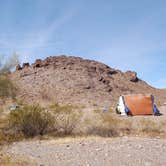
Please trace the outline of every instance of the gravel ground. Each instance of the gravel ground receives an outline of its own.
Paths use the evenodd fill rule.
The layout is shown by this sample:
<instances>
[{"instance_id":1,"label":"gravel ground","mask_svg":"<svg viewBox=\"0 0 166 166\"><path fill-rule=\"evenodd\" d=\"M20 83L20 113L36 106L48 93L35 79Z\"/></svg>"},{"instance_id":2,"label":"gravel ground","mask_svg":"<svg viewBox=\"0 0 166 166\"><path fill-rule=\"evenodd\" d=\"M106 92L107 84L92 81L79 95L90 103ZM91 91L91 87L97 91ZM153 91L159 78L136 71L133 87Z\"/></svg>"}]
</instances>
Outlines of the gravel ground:
<instances>
[{"instance_id":1,"label":"gravel ground","mask_svg":"<svg viewBox=\"0 0 166 166\"><path fill-rule=\"evenodd\" d=\"M154 139L150 138L130 137L108 138L92 137L88 137L86 138L65 138L49 140L41 140L43 141L36 140L21 142L17 142L3 148L3 152L13 157L24 156L28 157L29 159L33 159L41 166L111 166L157 166L166 166L166 139Z\"/></svg>"}]
</instances>

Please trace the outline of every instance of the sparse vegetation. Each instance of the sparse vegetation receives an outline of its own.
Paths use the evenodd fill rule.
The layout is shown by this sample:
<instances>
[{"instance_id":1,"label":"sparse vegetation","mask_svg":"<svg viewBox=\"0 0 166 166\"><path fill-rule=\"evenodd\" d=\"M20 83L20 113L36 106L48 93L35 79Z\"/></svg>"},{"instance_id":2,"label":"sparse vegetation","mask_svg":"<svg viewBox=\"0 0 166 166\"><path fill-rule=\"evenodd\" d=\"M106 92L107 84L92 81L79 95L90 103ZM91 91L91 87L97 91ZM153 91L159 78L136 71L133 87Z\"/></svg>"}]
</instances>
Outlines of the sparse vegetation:
<instances>
[{"instance_id":1,"label":"sparse vegetation","mask_svg":"<svg viewBox=\"0 0 166 166\"><path fill-rule=\"evenodd\" d=\"M53 104L47 108L43 108L38 105L31 106L25 105L20 106L20 108L10 112L10 114L0 119L0 144L3 144L5 142L10 142L23 139L28 136L29 137L48 134L48 135L62 137L68 135L97 135L105 137L120 136L134 134L143 134L143 135L147 134L149 135L154 134L158 135L166 133L165 126L165 121L156 122L156 121L144 118L135 119L116 116L111 109L107 112L103 112L99 109L95 109L90 117L82 118L82 112L78 111L78 107L73 106L69 105L65 105Z\"/></svg>"},{"instance_id":2,"label":"sparse vegetation","mask_svg":"<svg viewBox=\"0 0 166 166\"><path fill-rule=\"evenodd\" d=\"M18 63L19 65L19 55L16 53L11 54L13 55L6 57L8 58L4 58L7 56L3 55L0 55L0 73L4 73L2 74L7 73L9 72L15 68Z\"/></svg>"},{"instance_id":3,"label":"sparse vegetation","mask_svg":"<svg viewBox=\"0 0 166 166\"><path fill-rule=\"evenodd\" d=\"M16 92L16 88L13 84L11 80L9 79L8 75L4 74L1 73L0 76L0 98L2 98L2 99L10 97L14 99L15 97Z\"/></svg>"},{"instance_id":4,"label":"sparse vegetation","mask_svg":"<svg viewBox=\"0 0 166 166\"><path fill-rule=\"evenodd\" d=\"M38 105L33 105L35 106L23 106L23 107L11 112L9 118L10 125L17 131L21 131L22 132L27 136L43 135L43 134L47 132L50 126L51 124L52 126L53 121L52 117L50 113L45 111L45 110Z\"/></svg>"},{"instance_id":5,"label":"sparse vegetation","mask_svg":"<svg viewBox=\"0 0 166 166\"><path fill-rule=\"evenodd\" d=\"M8 73L10 73L13 68L19 63L18 56L17 54L14 54L8 58L5 58L5 56L0 55L0 98L13 98L15 97L16 89L16 88L10 79Z\"/></svg>"},{"instance_id":6,"label":"sparse vegetation","mask_svg":"<svg viewBox=\"0 0 166 166\"><path fill-rule=\"evenodd\" d=\"M29 165L33 166L37 166L37 164L34 160L33 162L32 159L27 158L23 156L19 156L19 158L17 157L18 158L14 158L8 155L0 154L0 164L4 166L25 166Z\"/></svg>"},{"instance_id":7,"label":"sparse vegetation","mask_svg":"<svg viewBox=\"0 0 166 166\"><path fill-rule=\"evenodd\" d=\"M125 118L115 116L111 110L108 112L103 113L101 110L97 109L98 110L94 110L94 118L88 121L89 123L89 127L87 132L88 134L104 136L104 137L115 136L127 135L134 134L134 135L137 134L142 135L140 134L151 135L155 134L157 135L166 133L165 126L165 121L156 122L155 120L147 119L143 117L140 119Z\"/></svg>"},{"instance_id":8,"label":"sparse vegetation","mask_svg":"<svg viewBox=\"0 0 166 166\"><path fill-rule=\"evenodd\" d=\"M81 112L76 111L76 107L69 105L61 106L57 104L55 104L50 106L50 109L54 117L54 127L58 135L60 134L61 135L68 135L73 134L74 129L75 129L79 122L81 116Z\"/></svg>"},{"instance_id":9,"label":"sparse vegetation","mask_svg":"<svg viewBox=\"0 0 166 166\"><path fill-rule=\"evenodd\" d=\"M15 141L22 140L20 139L24 138L24 135L20 132L16 132L9 127L9 116L7 115L3 116L5 115L2 116L1 114L0 119L0 145L3 145L5 143L9 143Z\"/></svg>"},{"instance_id":10,"label":"sparse vegetation","mask_svg":"<svg viewBox=\"0 0 166 166\"><path fill-rule=\"evenodd\" d=\"M64 106L60 106L57 104L53 105L52 105L47 109L43 108L38 105L28 106L30 105L24 105L20 107L13 111L11 111L9 115L6 115L5 120L1 118L0 139L0 143L6 142L10 142L14 141L19 140L26 137L33 137L38 135L42 135L50 133L52 135L57 136L61 136L74 134L74 130L78 124L82 113L74 111L78 107L75 107L66 105Z\"/></svg>"}]
</instances>

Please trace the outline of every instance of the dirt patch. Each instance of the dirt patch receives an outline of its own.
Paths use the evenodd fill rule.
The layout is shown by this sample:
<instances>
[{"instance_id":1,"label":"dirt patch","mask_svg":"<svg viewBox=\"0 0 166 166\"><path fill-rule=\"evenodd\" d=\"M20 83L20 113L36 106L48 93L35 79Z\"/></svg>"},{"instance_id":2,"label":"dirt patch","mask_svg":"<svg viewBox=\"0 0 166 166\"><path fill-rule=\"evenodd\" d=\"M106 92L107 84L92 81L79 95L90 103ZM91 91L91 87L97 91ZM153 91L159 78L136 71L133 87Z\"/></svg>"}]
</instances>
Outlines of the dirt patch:
<instances>
[{"instance_id":1,"label":"dirt patch","mask_svg":"<svg viewBox=\"0 0 166 166\"><path fill-rule=\"evenodd\" d=\"M3 148L3 153L9 154L13 158L17 157L21 155L34 160L40 165L47 165L76 166L74 165L83 166L99 166L103 165L108 166L112 165L117 166L122 165L127 166L131 165L140 166L166 166L166 160L165 156L166 152L166 140L164 139L141 138L137 137L129 137L111 138L91 137L86 138L74 138L56 139L50 140L17 142Z\"/></svg>"}]
</instances>

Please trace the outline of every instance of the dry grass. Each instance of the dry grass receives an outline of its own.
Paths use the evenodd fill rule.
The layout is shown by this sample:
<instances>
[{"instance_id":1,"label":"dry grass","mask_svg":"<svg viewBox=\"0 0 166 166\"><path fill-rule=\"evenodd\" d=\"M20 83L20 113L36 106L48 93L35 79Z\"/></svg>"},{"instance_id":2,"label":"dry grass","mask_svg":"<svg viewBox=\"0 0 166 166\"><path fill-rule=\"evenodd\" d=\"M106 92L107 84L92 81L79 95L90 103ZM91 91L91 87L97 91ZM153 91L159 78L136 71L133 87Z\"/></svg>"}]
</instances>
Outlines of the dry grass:
<instances>
[{"instance_id":1,"label":"dry grass","mask_svg":"<svg viewBox=\"0 0 166 166\"><path fill-rule=\"evenodd\" d=\"M112 109L106 112L102 112L100 109L96 109L87 116L83 116L83 112L79 111L78 107L70 105L64 105L62 106L58 104L54 104L44 109L38 106L36 110L34 106L27 106L15 111L11 112L9 117L8 115L4 116L0 116L0 144L8 143L26 138L28 134L29 137L40 135L44 135L43 138L51 137L82 136L80 135L87 136L95 136L110 137L128 135L161 135L166 136L166 121L162 120L163 121L156 121L147 117L124 117L118 116L114 113Z\"/></svg>"},{"instance_id":2,"label":"dry grass","mask_svg":"<svg viewBox=\"0 0 166 166\"><path fill-rule=\"evenodd\" d=\"M54 134L59 136L60 135L69 135L74 134L74 131L79 122L80 119L82 114L81 113L81 112L75 109L79 109L76 107L71 105L67 105L61 106L58 104L54 104L49 107L50 111L52 114L54 118L54 128L55 132Z\"/></svg>"},{"instance_id":3,"label":"dry grass","mask_svg":"<svg viewBox=\"0 0 166 166\"><path fill-rule=\"evenodd\" d=\"M97 109L98 110L94 110L94 115L90 120L89 118L87 124L89 123L88 129L87 132L89 134L102 136L106 137L113 136L132 135L166 135L166 130L165 125L166 127L166 121L156 121L153 119L148 119L143 117L136 119L137 117L134 118L130 117L122 117L115 115L111 110L108 112L104 112L104 114L101 110Z\"/></svg>"},{"instance_id":4,"label":"dry grass","mask_svg":"<svg viewBox=\"0 0 166 166\"><path fill-rule=\"evenodd\" d=\"M9 78L10 77L6 74L4 74L0 73L0 98L4 99L5 98L12 98L14 99L16 95L16 88L12 82Z\"/></svg>"},{"instance_id":5,"label":"dry grass","mask_svg":"<svg viewBox=\"0 0 166 166\"><path fill-rule=\"evenodd\" d=\"M0 116L0 145L1 145L15 141L16 141L20 140L24 138L24 136L21 132L17 132L17 133L14 131L10 129L9 124L9 119L7 115L5 116Z\"/></svg>"},{"instance_id":6,"label":"dry grass","mask_svg":"<svg viewBox=\"0 0 166 166\"><path fill-rule=\"evenodd\" d=\"M17 157L13 157L8 155L0 154L0 165L5 166L25 166L29 165L33 166L37 166L37 163L31 159L28 158L24 156L20 156L16 158Z\"/></svg>"}]
</instances>

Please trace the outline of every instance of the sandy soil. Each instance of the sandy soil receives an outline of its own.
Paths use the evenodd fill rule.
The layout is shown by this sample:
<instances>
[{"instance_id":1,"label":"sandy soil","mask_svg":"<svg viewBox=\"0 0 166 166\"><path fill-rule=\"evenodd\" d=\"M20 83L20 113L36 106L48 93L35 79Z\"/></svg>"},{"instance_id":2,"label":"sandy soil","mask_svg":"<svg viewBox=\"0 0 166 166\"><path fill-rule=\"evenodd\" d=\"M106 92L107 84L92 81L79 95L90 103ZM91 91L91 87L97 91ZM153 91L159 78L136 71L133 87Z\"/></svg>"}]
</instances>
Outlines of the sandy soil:
<instances>
[{"instance_id":1,"label":"sandy soil","mask_svg":"<svg viewBox=\"0 0 166 166\"><path fill-rule=\"evenodd\" d=\"M21 142L17 142L3 148L3 153L7 154L13 157L25 156L31 160L35 160L40 166L85 166L111 166L109 165L118 166L166 166L166 140L164 139L145 138L135 137L126 137L112 138L90 137L87 138L65 138L49 140L43 140L41 141L37 140Z\"/></svg>"}]
</instances>

